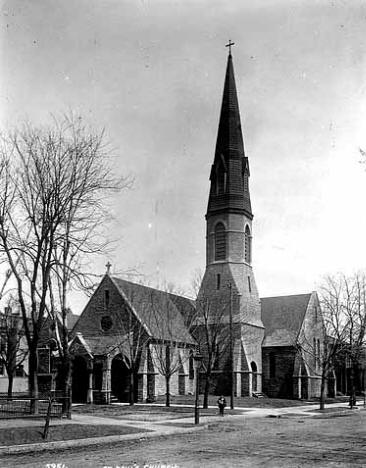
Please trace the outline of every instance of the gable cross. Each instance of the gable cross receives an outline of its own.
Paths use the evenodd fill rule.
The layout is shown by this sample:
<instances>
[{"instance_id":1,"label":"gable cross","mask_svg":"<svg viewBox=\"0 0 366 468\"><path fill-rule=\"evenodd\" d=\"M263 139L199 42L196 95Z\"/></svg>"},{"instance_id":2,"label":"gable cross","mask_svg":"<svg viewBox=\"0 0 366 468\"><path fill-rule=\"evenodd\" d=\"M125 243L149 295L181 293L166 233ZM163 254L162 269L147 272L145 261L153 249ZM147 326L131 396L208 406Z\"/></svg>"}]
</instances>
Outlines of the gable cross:
<instances>
[{"instance_id":1,"label":"gable cross","mask_svg":"<svg viewBox=\"0 0 366 468\"><path fill-rule=\"evenodd\" d=\"M110 270L112 265L108 260L108 263L105 265L107 269L106 274L108 275L110 274Z\"/></svg>"},{"instance_id":2,"label":"gable cross","mask_svg":"<svg viewBox=\"0 0 366 468\"><path fill-rule=\"evenodd\" d=\"M231 47L236 44L230 40L232 39L229 39L229 43L225 45L225 47L229 47L229 55L231 55Z\"/></svg>"}]
</instances>

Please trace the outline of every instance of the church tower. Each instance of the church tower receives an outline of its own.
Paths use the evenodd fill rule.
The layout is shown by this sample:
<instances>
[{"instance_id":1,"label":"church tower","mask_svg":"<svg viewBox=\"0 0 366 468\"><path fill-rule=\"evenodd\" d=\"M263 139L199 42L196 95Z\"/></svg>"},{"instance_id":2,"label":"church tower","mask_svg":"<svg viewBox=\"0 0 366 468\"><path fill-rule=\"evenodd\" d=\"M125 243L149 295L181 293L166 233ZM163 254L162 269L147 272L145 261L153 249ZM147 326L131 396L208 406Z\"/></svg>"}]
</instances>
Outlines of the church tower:
<instances>
[{"instance_id":1,"label":"church tower","mask_svg":"<svg viewBox=\"0 0 366 468\"><path fill-rule=\"evenodd\" d=\"M219 320L223 329L231 322L230 332L222 335L224 341L230 341L230 346L217 345L218 354L215 358L218 363L214 375L213 391L228 394L233 380L236 396L251 396L253 392L261 392L262 355L261 348L264 332L261 316L261 307L252 267L252 224L253 216L249 188L250 169L248 159L245 155L232 57L230 47L227 65L215 153L210 175L210 190L206 218L206 269L197 300L197 306L210 303L209 309L212 313L209 319L214 327ZM228 372L234 375L224 377Z\"/></svg>"}]
</instances>

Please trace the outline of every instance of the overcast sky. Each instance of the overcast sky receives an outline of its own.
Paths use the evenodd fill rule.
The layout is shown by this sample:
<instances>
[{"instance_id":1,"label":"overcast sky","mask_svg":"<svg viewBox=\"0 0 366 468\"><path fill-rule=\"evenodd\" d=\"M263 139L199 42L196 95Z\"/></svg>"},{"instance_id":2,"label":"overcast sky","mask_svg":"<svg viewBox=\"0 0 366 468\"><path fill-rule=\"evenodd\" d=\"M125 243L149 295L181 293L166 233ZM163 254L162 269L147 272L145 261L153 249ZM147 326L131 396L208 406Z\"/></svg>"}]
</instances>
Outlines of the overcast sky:
<instances>
[{"instance_id":1,"label":"overcast sky","mask_svg":"<svg viewBox=\"0 0 366 468\"><path fill-rule=\"evenodd\" d=\"M253 263L260 296L301 293L314 290L324 274L340 271L351 272L365 267L366 211L366 166L360 164L360 147L366 149L366 1L291 0L171 1L78 0L70 1L32 0L1 1L0 119L2 128L12 128L26 119L36 124L48 121L51 115L73 110L95 127L104 129L113 148L117 173L134 175L135 181L133 190L123 192L113 200L111 236L119 239L115 255L96 261L95 270L103 275L108 258L117 272L136 267L151 285L169 281L187 290L195 270L205 268L205 211L207 206L210 167L213 159L227 56L225 45L230 37L234 41L233 56L245 146L251 169L250 189L254 214L253 237ZM79 313L86 300L80 299L72 307Z\"/></svg>"}]
</instances>

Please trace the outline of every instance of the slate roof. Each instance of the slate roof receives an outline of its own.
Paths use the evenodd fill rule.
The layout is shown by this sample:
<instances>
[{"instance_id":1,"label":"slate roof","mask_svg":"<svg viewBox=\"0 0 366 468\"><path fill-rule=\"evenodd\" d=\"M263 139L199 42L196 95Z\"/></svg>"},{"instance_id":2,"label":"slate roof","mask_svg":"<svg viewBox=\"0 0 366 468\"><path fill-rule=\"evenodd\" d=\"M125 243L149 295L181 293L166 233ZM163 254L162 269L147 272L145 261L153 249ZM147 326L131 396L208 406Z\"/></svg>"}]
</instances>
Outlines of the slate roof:
<instances>
[{"instance_id":1,"label":"slate roof","mask_svg":"<svg viewBox=\"0 0 366 468\"><path fill-rule=\"evenodd\" d=\"M80 317L80 315L75 315L77 314L70 313L67 317L67 322L68 330L71 331L74 327L76 323Z\"/></svg>"},{"instance_id":2,"label":"slate roof","mask_svg":"<svg viewBox=\"0 0 366 468\"><path fill-rule=\"evenodd\" d=\"M73 341L78 340L83 346L88 353L94 356L99 355L105 355L109 353L118 347L128 355L129 350L128 341L128 337L119 337L120 339L116 342L116 336L102 336L84 337L81 333L77 333ZM73 346L72 343L70 346L71 350Z\"/></svg>"},{"instance_id":3,"label":"slate roof","mask_svg":"<svg viewBox=\"0 0 366 468\"><path fill-rule=\"evenodd\" d=\"M296 342L297 337L304 319L312 293L306 294L261 298L262 321L265 328L265 334L263 346L293 346Z\"/></svg>"},{"instance_id":4,"label":"slate roof","mask_svg":"<svg viewBox=\"0 0 366 468\"><path fill-rule=\"evenodd\" d=\"M173 341L195 345L196 343L188 331L183 315L187 311L192 309L192 302L190 299L175 295L139 284L133 283L113 276L111 279L125 299L126 299L133 309L141 323L145 325L146 330L153 338L161 340Z\"/></svg>"}]
</instances>

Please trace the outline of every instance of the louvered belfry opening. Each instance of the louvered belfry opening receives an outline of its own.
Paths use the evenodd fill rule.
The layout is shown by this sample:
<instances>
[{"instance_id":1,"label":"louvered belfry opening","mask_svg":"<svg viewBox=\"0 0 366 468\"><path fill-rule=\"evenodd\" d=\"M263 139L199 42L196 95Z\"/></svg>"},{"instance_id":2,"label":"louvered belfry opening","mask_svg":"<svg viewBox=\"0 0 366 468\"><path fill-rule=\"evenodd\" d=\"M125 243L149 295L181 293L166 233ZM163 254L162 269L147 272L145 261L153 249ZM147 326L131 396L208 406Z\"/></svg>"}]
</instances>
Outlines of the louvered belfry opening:
<instances>
[{"instance_id":1,"label":"louvered belfry opening","mask_svg":"<svg viewBox=\"0 0 366 468\"><path fill-rule=\"evenodd\" d=\"M215 227L215 260L225 260L226 258L226 231L225 227L223 223L218 223Z\"/></svg>"}]
</instances>

